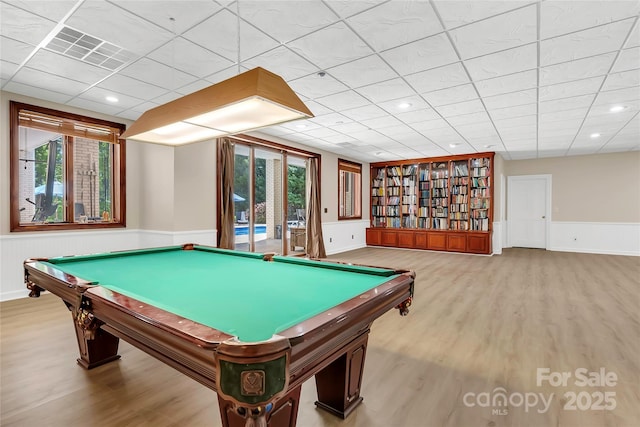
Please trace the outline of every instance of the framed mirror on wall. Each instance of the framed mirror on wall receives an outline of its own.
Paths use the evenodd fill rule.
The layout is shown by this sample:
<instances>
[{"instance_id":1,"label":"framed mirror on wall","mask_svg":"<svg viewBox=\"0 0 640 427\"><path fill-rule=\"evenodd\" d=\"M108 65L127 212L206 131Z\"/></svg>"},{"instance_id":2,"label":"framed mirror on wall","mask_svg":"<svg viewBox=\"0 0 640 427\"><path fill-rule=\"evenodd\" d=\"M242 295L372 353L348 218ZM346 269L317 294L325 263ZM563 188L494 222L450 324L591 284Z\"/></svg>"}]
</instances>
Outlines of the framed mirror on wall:
<instances>
[{"instance_id":1,"label":"framed mirror on wall","mask_svg":"<svg viewBox=\"0 0 640 427\"><path fill-rule=\"evenodd\" d=\"M338 159L338 205L339 209L338 216L338 220L358 219L362 219L362 165L357 163L341 159Z\"/></svg>"}]
</instances>

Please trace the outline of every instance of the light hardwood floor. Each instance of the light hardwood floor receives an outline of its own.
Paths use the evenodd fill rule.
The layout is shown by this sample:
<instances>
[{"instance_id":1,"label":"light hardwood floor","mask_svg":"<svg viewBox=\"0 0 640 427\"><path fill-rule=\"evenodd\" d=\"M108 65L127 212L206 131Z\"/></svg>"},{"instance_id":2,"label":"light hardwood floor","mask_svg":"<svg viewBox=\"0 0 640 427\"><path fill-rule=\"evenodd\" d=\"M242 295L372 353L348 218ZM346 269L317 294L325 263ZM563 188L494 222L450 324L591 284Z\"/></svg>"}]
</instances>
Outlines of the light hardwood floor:
<instances>
[{"instance_id":1,"label":"light hardwood floor","mask_svg":"<svg viewBox=\"0 0 640 427\"><path fill-rule=\"evenodd\" d=\"M345 421L315 409L315 384L309 380L303 387L298 422L300 427L550 426L640 426L640 258L505 248L503 255L491 257L375 248L366 248L331 257L349 262L414 269L417 274L414 303L408 317L400 317L395 309L374 322L368 348L362 392L364 403ZM220 426L216 396L210 390L121 341L122 359L88 372L76 365L77 350L70 315L58 297L48 296L1 303L1 426ZM617 381L615 386L576 386L575 372L578 368L616 373ZM571 373L566 386L536 385L537 368ZM612 410L578 409L599 400L599 393L616 393L608 397ZM500 386L511 402L508 407L481 404L501 391ZM541 402L529 408L520 405L520 396L534 403L534 395L551 401L547 410ZM571 391L579 398L574 411L563 407L571 403ZM492 412L506 409L506 416Z\"/></svg>"}]
</instances>

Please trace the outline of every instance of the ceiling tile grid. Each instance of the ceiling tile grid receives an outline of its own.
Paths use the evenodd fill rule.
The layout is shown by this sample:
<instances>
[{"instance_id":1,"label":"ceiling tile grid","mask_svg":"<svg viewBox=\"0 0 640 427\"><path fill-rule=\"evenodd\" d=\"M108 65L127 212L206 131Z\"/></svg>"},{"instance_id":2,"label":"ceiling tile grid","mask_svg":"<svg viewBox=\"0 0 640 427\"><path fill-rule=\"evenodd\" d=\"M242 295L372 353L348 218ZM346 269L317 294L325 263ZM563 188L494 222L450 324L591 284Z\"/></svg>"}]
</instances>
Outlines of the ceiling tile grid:
<instances>
[{"instance_id":1,"label":"ceiling tile grid","mask_svg":"<svg viewBox=\"0 0 640 427\"><path fill-rule=\"evenodd\" d=\"M640 150L640 59L639 0L512 0L508 1L456 0L411 1L407 0L238 0L164 0L149 2L90 0L0 0L0 82L3 90L133 120L148 109L259 66L281 75L312 111L316 117L262 129L265 133L367 162L495 150L508 159L516 159ZM100 55L81 61L46 48L65 27L83 33L107 47L115 46L131 53L122 64L110 69L97 63ZM117 102L106 101L107 96L118 98Z\"/></svg>"}]
</instances>

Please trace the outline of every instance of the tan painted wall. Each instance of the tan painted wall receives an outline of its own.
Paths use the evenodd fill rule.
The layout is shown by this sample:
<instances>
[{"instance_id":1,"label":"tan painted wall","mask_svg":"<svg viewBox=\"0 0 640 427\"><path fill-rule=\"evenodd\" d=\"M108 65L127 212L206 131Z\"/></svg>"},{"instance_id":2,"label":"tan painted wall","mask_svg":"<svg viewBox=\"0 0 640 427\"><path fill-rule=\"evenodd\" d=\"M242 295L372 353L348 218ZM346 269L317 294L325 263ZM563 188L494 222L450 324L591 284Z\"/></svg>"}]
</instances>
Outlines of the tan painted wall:
<instances>
[{"instance_id":1,"label":"tan painted wall","mask_svg":"<svg viewBox=\"0 0 640 427\"><path fill-rule=\"evenodd\" d=\"M175 148L174 169L174 184L175 188L174 201L174 216L173 231L208 230L216 229L216 144L213 140L177 147Z\"/></svg>"},{"instance_id":2,"label":"tan painted wall","mask_svg":"<svg viewBox=\"0 0 640 427\"><path fill-rule=\"evenodd\" d=\"M563 157L531 160L505 161L506 176L548 174L552 175L552 220L555 221L640 223L640 151L609 154Z\"/></svg>"}]
</instances>

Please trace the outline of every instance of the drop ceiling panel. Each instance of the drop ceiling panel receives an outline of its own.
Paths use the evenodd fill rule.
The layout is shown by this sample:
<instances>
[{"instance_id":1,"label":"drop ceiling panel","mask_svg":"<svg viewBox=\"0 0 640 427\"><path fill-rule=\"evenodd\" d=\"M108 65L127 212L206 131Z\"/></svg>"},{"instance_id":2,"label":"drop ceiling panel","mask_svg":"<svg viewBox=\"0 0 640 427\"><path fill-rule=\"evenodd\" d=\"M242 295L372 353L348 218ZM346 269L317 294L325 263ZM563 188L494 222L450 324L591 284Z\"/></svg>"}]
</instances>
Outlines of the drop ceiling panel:
<instances>
[{"instance_id":1,"label":"drop ceiling panel","mask_svg":"<svg viewBox=\"0 0 640 427\"><path fill-rule=\"evenodd\" d=\"M380 117L386 116L388 114L384 110L377 106L372 104L372 105L365 106L347 110L343 111L342 114L354 120L362 122L362 121L367 120L374 119Z\"/></svg>"},{"instance_id":2,"label":"drop ceiling panel","mask_svg":"<svg viewBox=\"0 0 640 427\"><path fill-rule=\"evenodd\" d=\"M602 88L603 91L607 91L627 88L631 87L635 87L640 89L640 69L634 69L636 70L624 71L626 72L613 73L607 76L606 80Z\"/></svg>"},{"instance_id":3,"label":"drop ceiling panel","mask_svg":"<svg viewBox=\"0 0 640 427\"><path fill-rule=\"evenodd\" d=\"M440 34L382 52L381 55L390 65L394 69L401 74L409 74L430 69L457 62L459 59L452 46L445 34Z\"/></svg>"},{"instance_id":4,"label":"drop ceiling panel","mask_svg":"<svg viewBox=\"0 0 640 427\"><path fill-rule=\"evenodd\" d=\"M355 88L392 79L398 77L397 73L390 68L378 55L369 55L369 56L334 67L327 70L333 77L340 80L349 86Z\"/></svg>"},{"instance_id":5,"label":"drop ceiling panel","mask_svg":"<svg viewBox=\"0 0 640 427\"><path fill-rule=\"evenodd\" d=\"M500 119L504 118L524 116L529 115L533 115L537 114L537 104L527 104L513 107L509 107L497 109L494 109L489 112L490 116L494 119Z\"/></svg>"},{"instance_id":6,"label":"drop ceiling panel","mask_svg":"<svg viewBox=\"0 0 640 427\"><path fill-rule=\"evenodd\" d=\"M540 68L540 85L545 86L598 76L605 76L609 71L617 53L612 52L607 54L562 63Z\"/></svg>"},{"instance_id":7,"label":"drop ceiling panel","mask_svg":"<svg viewBox=\"0 0 640 427\"><path fill-rule=\"evenodd\" d=\"M385 2L387 0L361 0L355 1L333 0L326 0L325 3L329 7L342 18L346 18L376 6L380 4Z\"/></svg>"},{"instance_id":8,"label":"drop ceiling panel","mask_svg":"<svg viewBox=\"0 0 640 427\"><path fill-rule=\"evenodd\" d=\"M222 10L181 35L186 39L222 56L232 61L237 61L238 55L238 36L240 40L240 60L246 60L278 46L278 42L253 26L241 20L239 31L236 15L226 10Z\"/></svg>"},{"instance_id":9,"label":"drop ceiling panel","mask_svg":"<svg viewBox=\"0 0 640 427\"><path fill-rule=\"evenodd\" d=\"M436 0L434 3L444 22L448 28L452 28L497 15L524 5L534 3L531 1L522 1L500 0L483 3L476 0L463 0L459 1L443 0Z\"/></svg>"},{"instance_id":10,"label":"drop ceiling panel","mask_svg":"<svg viewBox=\"0 0 640 427\"><path fill-rule=\"evenodd\" d=\"M475 85L480 95L484 97L503 94L513 92L520 91L537 87L537 80L538 72L535 70L530 70L509 75L475 82Z\"/></svg>"},{"instance_id":11,"label":"drop ceiling panel","mask_svg":"<svg viewBox=\"0 0 640 427\"><path fill-rule=\"evenodd\" d=\"M206 18L212 15L220 10L220 6L214 2L198 0L193 1L189 0L172 1L162 0L153 0L153 7L151 7L144 1L125 1L117 3L118 7L125 9L169 31L174 34L181 34Z\"/></svg>"},{"instance_id":12,"label":"drop ceiling panel","mask_svg":"<svg viewBox=\"0 0 640 427\"><path fill-rule=\"evenodd\" d=\"M537 90L533 89L488 97L483 98L485 105L489 110L493 110L503 108L512 107L520 105L532 104L537 102Z\"/></svg>"},{"instance_id":13,"label":"drop ceiling panel","mask_svg":"<svg viewBox=\"0 0 640 427\"><path fill-rule=\"evenodd\" d=\"M314 66L306 60L284 46L281 46L263 53L244 62L244 64L249 70L259 66L269 71L279 75L287 81L293 80L313 73L317 71L317 67Z\"/></svg>"},{"instance_id":14,"label":"drop ceiling panel","mask_svg":"<svg viewBox=\"0 0 640 427\"><path fill-rule=\"evenodd\" d=\"M399 98L401 97L410 96L415 94L414 90L400 78L389 80L372 85L361 87L357 89L357 92L365 97L373 103L378 103Z\"/></svg>"},{"instance_id":15,"label":"drop ceiling panel","mask_svg":"<svg viewBox=\"0 0 640 427\"><path fill-rule=\"evenodd\" d=\"M330 114L319 116L309 119L309 121L315 123L319 124L323 126L332 126L338 124L342 124L350 122L351 120L345 116L338 113L330 113Z\"/></svg>"},{"instance_id":16,"label":"drop ceiling panel","mask_svg":"<svg viewBox=\"0 0 640 427\"><path fill-rule=\"evenodd\" d=\"M350 90L348 91L342 92L331 95L325 97L317 98L317 102L318 102L333 110L346 110L371 104L368 100L354 91Z\"/></svg>"},{"instance_id":17,"label":"drop ceiling panel","mask_svg":"<svg viewBox=\"0 0 640 427\"><path fill-rule=\"evenodd\" d=\"M549 101L539 102L539 113L545 113L553 112L576 109L584 107L589 107L593 102L595 95L589 94L590 95L585 95L562 99L558 99Z\"/></svg>"},{"instance_id":18,"label":"drop ceiling panel","mask_svg":"<svg viewBox=\"0 0 640 427\"><path fill-rule=\"evenodd\" d=\"M640 68L640 47L635 47L633 48L625 49L621 51L612 69L611 68L611 72L618 72Z\"/></svg>"},{"instance_id":19,"label":"drop ceiling panel","mask_svg":"<svg viewBox=\"0 0 640 427\"><path fill-rule=\"evenodd\" d=\"M28 96L38 99L42 99L53 102L64 104L72 98L70 95L29 85L17 82L15 79L3 85L3 90Z\"/></svg>"},{"instance_id":20,"label":"drop ceiling panel","mask_svg":"<svg viewBox=\"0 0 640 427\"><path fill-rule=\"evenodd\" d=\"M161 63L168 64L173 68L195 76L202 77L218 72L233 65L233 62L183 38L177 38L157 49L148 55L149 58Z\"/></svg>"},{"instance_id":21,"label":"drop ceiling panel","mask_svg":"<svg viewBox=\"0 0 640 427\"><path fill-rule=\"evenodd\" d=\"M467 101L448 105L435 108L442 116L446 117L450 117L460 115L468 114L478 112L485 111L485 108L480 101L476 99L476 100Z\"/></svg>"},{"instance_id":22,"label":"drop ceiling panel","mask_svg":"<svg viewBox=\"0 0 640 427\"><path fill-rule=\"evenodd\" d=\"M239 3L239 11L242 18L269 34L279 42L284 44L327 26L336 22L338 18L334 12L321 2L250 1ZM231 8L235 11L235 5Z\"/></svg>"},{"instance_id":23,"label":"drop ceiling panel","mask_svg":"<svg viewBox=\"0 0 640 427\"><path fill-rule=\"evenodd\" d=\"M40 48L27 63L27 67L39 70L46 70L46 72L70 79L89 84L96 84L112 73L110 71L60 54L48 51Z\"/></svg>"},{"instance_id":24,"label":"drop ceiling panel","mask_svg":"<svg viewBox=\"0 0 640 427\"><path fill-rule=\"evenodd\" d=\"M116 74L101 82L100 81L99 87L121 93L127 94L140 99L152 99L167 93L167 90L159 86L155 86L142 81L131 78L121 74Z\"/></svg>"},{"instance_id":25,"label":"drop ceiling panel","mask_svg":"<svg viewBox=\"0 0 640 427\"><path fill-rule=\"evenodd\" d=\"M144 81L154 85L173 90L197 80L197 77L175 69L156 61L146 58L142 58L122 70L121 74L135 79Z\"/></svg>"},{"instance_id":26,"label":"drop ceiling panel","mask_svg":"<svg viewBox=\"0 0 640 427\"><path fill-rule=\"evenodd\" d=\"M470 58L508 49L536 41L537 33L537 11L536 6L532 5L464 26L449 32L463 59Z\"/></svg>"},{"instance_id":27,"label":"drop ceiling panel","mask_svg":"<svg viewBox=\"0 0 640 427\"><path fill-rule=\"evenodd\" d=\"M537 48L535 43L531 44L487 55L465 61L465 65L473 80L481 80L510 74L537 68Z\"/></svg>"},{"instance_id":28,"label":"drop ceiling panel","mask_svg":"<svg viewBox=\"0 0 640 427\"><path fill-rule=\"evenodd\" d=\"M453 104L478 98L478 94L472 84L468 84L458 86L440 90L423 94L424 98L433 106L435 107L443 105Z\"/></svg>"},{"instance_id":29,"label":"drop ceiling panel","mask_svg":"<svg viewBox=\"0 0 640 427\"><path fill-rule=\"evenodd\" d=\"M597 92L605 78L602 76L569 82L542 87L539 90L539 97L540 101L549 101L555 99L568 98L582 95L598 93Z\"/></svg>"},{"instance_id":30,"label":"drop ceiling panel","mask_svg":"<svg viewBox=\"0 0 640 427\"><path fill-rule=\"evenodd\" d=\"M313 74L294 80L288 82L292 89L308 98L315 99L341 92L347 91L348 87L328 74L323 77Z\"/></svg>"},{"instance_id":31,"label":"drop ceiling panel","mask_svg":"<svg viewBox=\"0 0 640 427\"><path fill-rule=\"evenodd\" d=\"M339 22L335 24L296 40L288 44L291 49L299 54L322 69L332 67L343 63L370 55L372 51L357 35L342 22Z\"/></svg>"},{"instance_id":32,"label":"drop ceiling panel","mask_svg":"<svg viewBox=\"0 0 640 427\"><path fill-rule=\"evenodd\" d=\"M440 116L434 110L430 108L420 109L412 111L396 114L396 117L403 122L409 124L423 122L440 118Z\"/></svg>"},{"instance_id":33,"label":"drop ceiling panel","mask_svg":"<svg viewBox=\"0 0 640 427\"><path fill-rule=\"evenodd\" d=\"M417 110L423 110L429 108L429 104L421 97L417 95L412 96L406 96L399 98L377 103L377 105L389 113L399 118L399 115L404 112L409 112Z\"/></svg>"},{"instance_id":34,"label":"drop ceiling panel","mask_svg":"<svg viewBox=\"0 0 640 427\"><path fill-rule=\"evenodd\" d=\"M622 1L608 0L606 1L594 1L589 3L587 8L582 2L562 1L547 1L541 3L541 38L544 39L581 30L587 28L610 23L620 19L631 17L640 12L639 2L633 1Z\"/></svg>"},{"instance_id":35,"label":"drop ceiling panel","mask_svg":"<svg viewBox=\"0 0 640 427\"><path fill-rule=\"evenodd\" d=\"M78 98L95 102L96 103L103 103L108 96L113 96L114 92L98 87L93 87L82 93ZM143 100L121 93L115 95L118 99L118 103L113 105L114 109L116 113L123 110L132 108L142 103Z\"/></svg>"},{"instance_id":36,"label":"drop ceiling panel","mask_svg":"<svg viewBox=\"0 0 640 427\"><path fill-rule=\"evenodd\" d=\"M628 19L623 21L601 26L555 38L545 40L540 43L540 61L542 66L550 65L596 55L602 54L620 49L634 21L633 19Z\"/></svg>"},{"instance_id":37,"label":"drop ceiling panel","mask_svg":"<svg viewBox=\"0 0 640 427\"><path fill-rule=\"evenodd\" d=\"M88 87L86 83L81 82L62 77L34 69L23 67L13 76L13 81L56 92L67 94L71 97L77 96L79 94Z\"/></svg>"},{"instance_id":38,"label":"drop ceiling panel","mask_svg":"<svg viewBox=\"0 0 640 427\"><path fill-rule=\"evenodd\" d=\"M39 44L56 26L56 22L42 17L18 8L3 2L0 6L0 35L25 43L35 46Z\"/></svg>"},{"instance_id":39,"label":"drop ceiling panel","mask_svg":"<svg viewBox=\"0 0 640 427\"><path fill-rule=\"evenodd\" d=\"M460 62L456 63L413 74L406 76L407 82L419 93L424 93L455 86L471 82L464 68Z\"/></svg>"},{"instance_id":40,"label":"drop ceiling panel","mask_svg":"<svg viewBox=\"0 0 640 427\"><path fill-rule=\"evenodd\" d=\"M347 21L355 31L362 35L376 51L381 51L421 39L438 33L443 30L429 2L404 2L392 1L373 8L347 19Z\"/></svg>"},{"instance_id":41,"label":"drop ceiling panel","mask_svg":"<svg viewBox=\"0 0 640 427\"><path fill-rule=\"evenodd\" d=\"M17 65L21 64L35 49L32 45L5 37L0 37L0 51L2 60L13 63Z\"/></svg>"}]
</instances>

